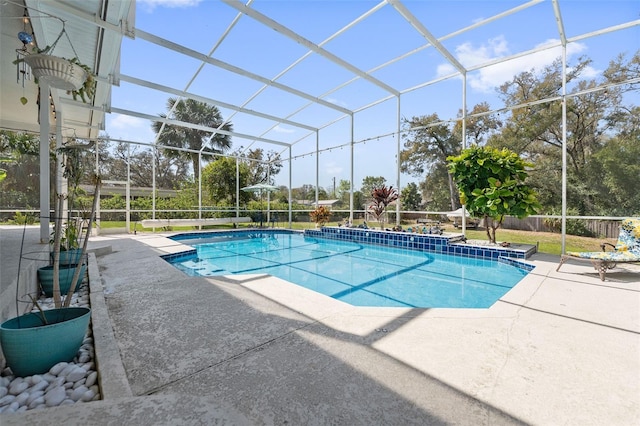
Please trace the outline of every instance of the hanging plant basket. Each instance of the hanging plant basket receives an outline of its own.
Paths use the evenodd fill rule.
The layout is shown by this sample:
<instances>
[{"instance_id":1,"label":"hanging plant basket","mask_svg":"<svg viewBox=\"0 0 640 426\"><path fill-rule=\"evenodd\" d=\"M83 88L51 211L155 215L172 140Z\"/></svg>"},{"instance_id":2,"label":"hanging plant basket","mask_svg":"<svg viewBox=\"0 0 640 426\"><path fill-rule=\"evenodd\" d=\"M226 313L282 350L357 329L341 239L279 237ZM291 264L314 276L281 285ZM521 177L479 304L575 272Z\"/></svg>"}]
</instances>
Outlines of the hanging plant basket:
<instances>
[{"instance_id":1,"label":"hanging plant basket","mask_svg":"<svg viewBox=\"0 0 640 426\"><path fill-rule=\"evenodd\" d=\"M32 54L25 56L24 61L31 67L33 74L37 79L45 81L52 87L69 91L77 91L82 87L87 79L87 73L80 65L73 63L65 58L44 54Z\"/></svg>"}]
</instances>

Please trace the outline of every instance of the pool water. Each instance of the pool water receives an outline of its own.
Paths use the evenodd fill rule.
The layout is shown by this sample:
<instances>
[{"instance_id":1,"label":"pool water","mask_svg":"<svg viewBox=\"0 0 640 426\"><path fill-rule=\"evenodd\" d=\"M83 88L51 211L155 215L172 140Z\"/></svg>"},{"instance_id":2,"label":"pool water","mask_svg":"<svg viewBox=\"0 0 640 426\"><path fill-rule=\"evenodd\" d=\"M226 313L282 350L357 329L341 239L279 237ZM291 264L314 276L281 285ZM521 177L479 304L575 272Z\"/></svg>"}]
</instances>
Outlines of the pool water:
<instances>
[{"instance_id":1,"label":"pool water","mask_svg":"<svg viewBox=\"0 0 640 426\"><path fill-rule=\"evenodd\" d=\"M172 265L192 276L208 276L242 274L269 274L356 306L440 308L488 308L515 285L527 274L526 270L496 261L413 250L310 237L295 233L237 233L188 239L180 238L180 242L195 247L196 254L170 259Z\"/></svg>"}]
</instances>

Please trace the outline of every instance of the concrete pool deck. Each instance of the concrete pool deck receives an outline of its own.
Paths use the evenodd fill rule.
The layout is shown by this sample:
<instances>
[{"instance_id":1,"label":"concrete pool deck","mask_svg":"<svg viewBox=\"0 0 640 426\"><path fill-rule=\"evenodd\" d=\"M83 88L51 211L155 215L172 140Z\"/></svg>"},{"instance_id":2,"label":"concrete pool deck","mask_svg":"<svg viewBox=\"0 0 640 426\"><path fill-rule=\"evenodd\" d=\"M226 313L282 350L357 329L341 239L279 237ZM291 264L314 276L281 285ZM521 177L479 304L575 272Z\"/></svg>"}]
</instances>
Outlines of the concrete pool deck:
<instances>
[{"instance_id":1,"label":"concrete pool deck","mask_svg":"<svg viewBox=\"0 0 640 426\"><path fill-rule=\"evenodd\" d=\"M356 308L269 276L218 278L187 277L158 256L183 250L181 244L157 235L115 235L92 238L90 246L98 252L92 259L92 304L98 366L104 400L13 415L0 415L2 425L50 422L54 424L214 424L372 425L443 424L476 425L513 424L640 425L640 266L623 265L608 273L604 283L588 263L569 263L556 273L558 256L537 254L528 260L537 268L490 309ZM2 280L6 279L5 255L2 251ZM3 232L2 247L11 240Z\"/></svg>"}]
</instances>

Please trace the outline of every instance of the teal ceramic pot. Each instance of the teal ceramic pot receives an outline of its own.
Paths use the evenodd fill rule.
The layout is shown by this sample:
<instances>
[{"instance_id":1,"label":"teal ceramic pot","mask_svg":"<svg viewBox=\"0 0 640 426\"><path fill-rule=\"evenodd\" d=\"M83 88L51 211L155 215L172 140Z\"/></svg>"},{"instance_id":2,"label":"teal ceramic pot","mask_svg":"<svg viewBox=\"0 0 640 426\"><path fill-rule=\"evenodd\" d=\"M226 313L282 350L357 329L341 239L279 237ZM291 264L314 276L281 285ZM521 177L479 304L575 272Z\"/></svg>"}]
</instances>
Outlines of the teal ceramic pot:
<instances>
[{"instance_id":1,"label":"teal ceramic pot","mask_svg":"<svg viewBox=\"0 0 640 426\"><path fill-rule=\"evenodd\" d=\"M49 325L43 325L41 313L31 313L10 319L0 325L0 342L8 366L16 376L23 377L45 373L53 366L59 362L68 362L73 360L81 345L88 328L91 312L89 308L80 307L47 310L43 313Z\"/></svg>"},{"instance_id":2,"label":"teal ceramic pot","mask_svg":"<svg viewBox=\"0 0 640 426\"><path fill-rule=\"evenodd\" d=\"M77 265L81 257L82 249L72 249L68 250L60 251L59 260L59 265ZM54 252L50 252L50 256L53 263L54 257Z\"/></svg>"},{"instance_id":3,"label":"teal ceramic pot","mask_svg":"<svg viewBox=\"0 0 640 426\"><path fill-rule=\"evenodd\" d=\"M53 297L53 266L40 267L37 272L39 281L45 295L49 297ZM59 270L59 275L60 291L61 295L65 295L68 291L72 281L77 266L67 265L60 265ZM86 265L83 265L75 288L80 285L86 274Z\"/></svg>"}]
</instances>

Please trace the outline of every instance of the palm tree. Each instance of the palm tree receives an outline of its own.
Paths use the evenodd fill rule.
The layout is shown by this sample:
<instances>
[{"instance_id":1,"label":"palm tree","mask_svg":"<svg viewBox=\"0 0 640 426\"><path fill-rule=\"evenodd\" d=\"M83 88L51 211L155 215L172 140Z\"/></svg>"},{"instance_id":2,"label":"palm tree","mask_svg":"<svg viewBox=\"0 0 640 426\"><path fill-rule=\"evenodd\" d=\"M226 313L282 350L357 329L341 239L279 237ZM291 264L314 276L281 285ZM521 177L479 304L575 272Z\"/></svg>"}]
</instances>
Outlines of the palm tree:
<instances>
[{"instance_id":1,"label":"palm tree","mask_svg":"<svg viewBox=\"0 0 640 426\"><path fill-rule=\"evenodd\" d=\"M223 153L231 147L231 140L229 135L216 133L211 137L211 132L166 123L157 141L162 145L211 153ZM219 110L216 106L190 99L184 99L168 98L167 107L171 115L160 114L160 117L215 128L222 126L221 130L232 131L232 124L224 121ZM166 150L167 156L171 158L187 158L191 160L196 179L199 175L200 167L198 153L172 150ZM164 122L154 122L152 126L157 135L160 131ZM210 161L213 157L205 156L206 161Z\"/></svg>"}]
</instances>

